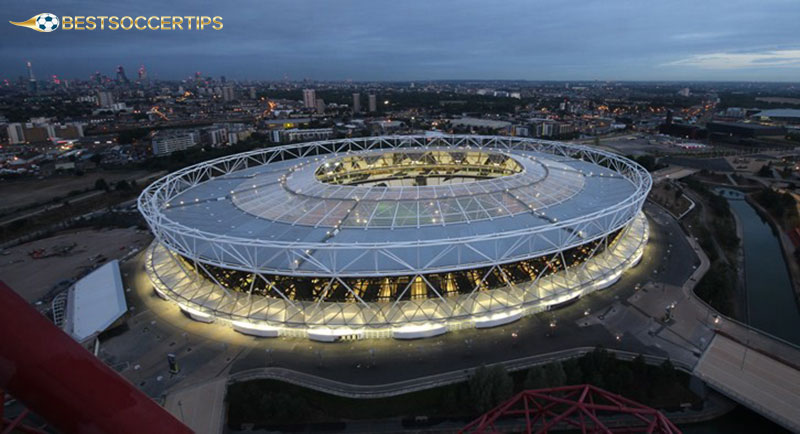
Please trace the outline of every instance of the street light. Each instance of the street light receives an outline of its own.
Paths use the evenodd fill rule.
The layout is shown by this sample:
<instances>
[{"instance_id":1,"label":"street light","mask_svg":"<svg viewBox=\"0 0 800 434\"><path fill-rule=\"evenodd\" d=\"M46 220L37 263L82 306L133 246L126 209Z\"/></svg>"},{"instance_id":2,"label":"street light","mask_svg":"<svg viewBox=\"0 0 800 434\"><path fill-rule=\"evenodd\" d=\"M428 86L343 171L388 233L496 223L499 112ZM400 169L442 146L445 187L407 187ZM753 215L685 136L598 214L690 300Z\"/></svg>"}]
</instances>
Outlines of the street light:
<instances>
[{"instance_id":1,"label":"street light","mask_svg":"<svg viewBox=\"0 0 800 434\"><path fill-rule=\"evenodd\" d=\"M673 312L676 306L676 302L672 302L672 303L667 306L666 305L665 311L664 322L668 322L672 321L673 317Z\"/></svg>"}]
</instances>

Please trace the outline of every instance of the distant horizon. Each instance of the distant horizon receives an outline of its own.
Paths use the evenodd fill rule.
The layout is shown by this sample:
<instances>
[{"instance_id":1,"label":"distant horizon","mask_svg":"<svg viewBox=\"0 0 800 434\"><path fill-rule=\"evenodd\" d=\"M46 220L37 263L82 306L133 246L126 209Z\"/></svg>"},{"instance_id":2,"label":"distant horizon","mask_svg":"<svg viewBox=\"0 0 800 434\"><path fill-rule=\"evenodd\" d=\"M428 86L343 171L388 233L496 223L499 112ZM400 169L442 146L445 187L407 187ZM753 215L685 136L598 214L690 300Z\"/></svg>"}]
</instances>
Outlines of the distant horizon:
<instances>
[{"instance_id":1,"label":"distant horizon","mask_svg":"<svg viewBox=\"0 0 800 434\"><path fill-rule=\"evenodd\" d=\"M26 76L24 63L31 59L37 76L87 77L99 68L111 76L114 65L124 64L132 77L140 64L145 64L154 78L177 81L188 71L200 71L213 76L225 75L234 80L300 80L376 82L479 80L537 81L602 81L747 82L792 83L800 81L800 50L796 19L800 14L800 2L788 0L745 1L741 0L677 0L659 3L622 0L564 0L551 4L538 0L510 0L492 5L480 0L378 2L362 0L323 1L319 0L242 0L234 4L188 0L120 2L102 2L95 0L71 0L60 2L35 0L8 3L0 13L0 78ZM224 29L208 31L62 31L42 33L9 24L42 12L63 16L93 15L98 16L204 15L224 17Z\"/></svg>"},{"instance_id":2,"label":"distant horizon","mask_svg":"<svg viewBox=\"0 0 800 434\"><path fill-rule=\"evenodd\" d=\"M704 84L727 83L800 84L800 76L795 80L752 80L742 79L738 80L730 79L726 80L720 79L618 79L606 78L588 79L552 78L548 79L522 78L435 78L427 79L423 78L413 79L375 79L297 78L240 78L231 76L226 73L205 73L201 71L201 77L218 79L224 76L226 81L239 82L271 82L278 83L282 82L295 83L309 82L310 84L317 83L349 83L358 84L381 83L436 83L469 82L543 83L596 83L600 82L617 83L689 83ZM51 81L54 76L63 80L73 80L90 81L92 75L98 72L102 75L114 79L116 78L116 65L107 70L97 70L83 76L67 76L56 73L38 74L35 61L31 61L36 81ZM193 80L194 71L181 77L160 77L148 69L148 79L167 82ZM138 82L137 67L122 65L130 82ZM0 76L0 80L6 79L10 81L20 78L26 79L27 73L24 62L22 73L12 76Z\"/></svg>"}]
</instances>

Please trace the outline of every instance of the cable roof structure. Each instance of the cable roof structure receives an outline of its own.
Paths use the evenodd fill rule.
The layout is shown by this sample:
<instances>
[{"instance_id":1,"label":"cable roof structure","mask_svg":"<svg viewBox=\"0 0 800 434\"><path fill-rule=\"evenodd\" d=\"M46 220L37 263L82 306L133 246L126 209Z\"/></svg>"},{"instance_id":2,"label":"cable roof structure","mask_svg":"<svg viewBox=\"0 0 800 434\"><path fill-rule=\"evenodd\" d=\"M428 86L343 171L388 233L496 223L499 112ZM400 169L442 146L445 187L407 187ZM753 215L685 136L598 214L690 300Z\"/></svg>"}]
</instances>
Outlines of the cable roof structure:
<instances>
[{"instance_id":1,"label":"cable roof structure","mask_svg":"<svg viewBox=\"0 0 800 434\"><path fill-rule=\"evenodd\" d=\"M282 311L281 319L271 314L253 322L281 333L306 335L314 328L341 329L341 333L390 335L397 326L424 323L438 331L456 326L446 317L474 327L470 312L495 314L509 307L467 308L486 292L495 304L498 287L519 292L522 286L541 287L540 279L574 278L573 265L588 269L592 259L613 255L617 248L642 249L647 227L640 210L652 183L645 169L622 157L594 148L533 139L496 136L448 135L442 136L386 136L321 141L268 148L216 159L180 170L153 183L140 196L138 206L157 238L151 249L151 278L164 295L199 313L251 324L259 300L267 311ZM519 315L553 304L524 302L528 289L513 297ZM439 314L391 319L389 310L400 308ZM307 302L327 318L341 319L309 323ZM248 314L240 318L240 297L248 297ZM325 309L337 307L352 314L333 315ZM180 276L203 276L189 286ZM634 225L639 233L629 235Z\"/></svg>"}]
</instances>

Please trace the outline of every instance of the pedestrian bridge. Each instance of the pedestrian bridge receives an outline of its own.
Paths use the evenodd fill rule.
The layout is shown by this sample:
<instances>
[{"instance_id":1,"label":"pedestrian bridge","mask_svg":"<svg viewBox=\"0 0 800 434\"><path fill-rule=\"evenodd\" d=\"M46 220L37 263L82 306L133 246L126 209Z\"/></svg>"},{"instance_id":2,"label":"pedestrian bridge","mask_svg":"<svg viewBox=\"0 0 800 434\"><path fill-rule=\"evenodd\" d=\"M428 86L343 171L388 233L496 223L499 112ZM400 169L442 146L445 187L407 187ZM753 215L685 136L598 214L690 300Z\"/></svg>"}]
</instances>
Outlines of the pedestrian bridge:
<instances>
[{"instance_id":1,"label":"pedestrian bridge","mask_svg":"<svg viewBox=\"0 0 800 434\"><path fill-rule=\"evenodd\" d=\"M740 324L730 323L717 332L703 353L694 369L694 375L703 380L711 387L781 425L793 432L800 432L800 348Z\"/></svg>"}]
</instances>

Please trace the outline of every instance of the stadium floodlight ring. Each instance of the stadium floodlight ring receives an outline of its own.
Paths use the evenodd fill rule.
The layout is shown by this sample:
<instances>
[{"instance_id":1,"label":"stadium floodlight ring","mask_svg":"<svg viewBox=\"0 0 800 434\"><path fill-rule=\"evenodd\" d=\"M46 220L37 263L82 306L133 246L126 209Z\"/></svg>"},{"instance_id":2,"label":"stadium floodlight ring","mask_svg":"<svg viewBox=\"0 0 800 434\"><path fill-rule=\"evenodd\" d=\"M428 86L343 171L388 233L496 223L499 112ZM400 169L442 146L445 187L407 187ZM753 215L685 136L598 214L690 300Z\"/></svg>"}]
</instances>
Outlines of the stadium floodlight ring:
<instances>
[{"instance_id":1,"label":"stadium floodlight ring","mask_svg":"<svg viewBox=\"0 0 800 434\"><path fill-rule=\"evenodd\" d=\"M159 294L176 302L195 319L229 321L240 331L261 335L297 335L326 340L342 337L423 337L457 328L494 326L549 307L612 283L624 270L639 261L647 238L647 223L640 211L653 182L645 169L628 159L591 147L518 137L461 135L413 135L330 140L271 147L207 161L169 174L144 189L137 205L156 238L148 254L148 272Z\"/></svg>"}]
</instances>

